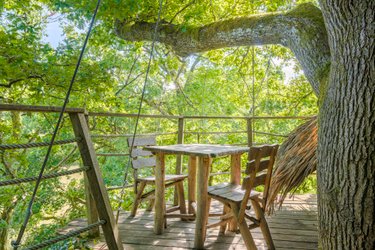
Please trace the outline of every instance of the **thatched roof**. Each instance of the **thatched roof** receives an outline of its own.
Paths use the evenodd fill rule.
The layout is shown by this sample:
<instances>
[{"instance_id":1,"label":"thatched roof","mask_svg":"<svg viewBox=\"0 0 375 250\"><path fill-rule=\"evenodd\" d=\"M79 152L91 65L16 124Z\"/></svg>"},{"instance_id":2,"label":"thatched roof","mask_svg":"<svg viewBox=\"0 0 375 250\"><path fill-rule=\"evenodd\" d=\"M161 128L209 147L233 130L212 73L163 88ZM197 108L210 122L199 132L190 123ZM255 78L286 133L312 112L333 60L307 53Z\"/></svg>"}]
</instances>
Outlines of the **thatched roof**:
<instances>
[{"instance_id":1,"label":"thatched roof","mask_svg":"<svg viewBox=\"0 0 375 250\"><path fill-rule=\"evenodd\" d=\"M317 140L317 117L315 117L301 125L290 134L286 140L280 147L278 153L274 171L272 176L267 207L268 207L268 213L273 212L276 206L281 206L288 193L292 196L297 187L301 185L304 179L316 170L317 160L316 156Z\"/></svg>"}]
</instances>

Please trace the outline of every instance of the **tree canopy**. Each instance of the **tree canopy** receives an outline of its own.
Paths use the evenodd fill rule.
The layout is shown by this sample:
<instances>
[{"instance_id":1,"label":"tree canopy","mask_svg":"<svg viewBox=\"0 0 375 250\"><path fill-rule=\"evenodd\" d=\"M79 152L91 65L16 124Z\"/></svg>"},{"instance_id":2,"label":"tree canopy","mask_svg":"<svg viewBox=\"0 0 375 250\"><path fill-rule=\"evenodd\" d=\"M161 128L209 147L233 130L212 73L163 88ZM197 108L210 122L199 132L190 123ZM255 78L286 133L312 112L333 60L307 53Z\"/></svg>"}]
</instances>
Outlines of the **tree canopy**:
<instances>
[{"instance_id":1,"label":"tree canopy","mask_svg":"<svg viewBox=\"0 0 375 250\"><path fill-rule=\"evenodd\" d=\"M78 3L74 1L24 1L23 5L15 1L9 1L2 7L3 25L2 36L3 41L1 87L4 91L2 97L5 102L12 102L34 104L58 104L64 94L64 89L73 70L83 38L83 32L94 7L93 1L85 1ZM218 90L216 96L210 99L215 113L228 114L247 114L250 109L252 90L252 51L247 47L224 49L186 57L181 57L165 46L157 46L155 58L152 66L147 104L152 110L167 114L185 114L196 113L202 104L200 100L190 100L192 96L197 96L194 84ZM71 105L92 108L105 106L133 112L131 102L124 102L122 98L136 99L140 89L134 87L142 84L149 48L144 42L130 43L118 38L113 29L113 24L121 15L121 20L140 20L154 21L158 6L154 1L104 1L101 6L98 18L78 80L92 98L78 99L77 95L72 96ZM297 115L293 106L298 105L308 113L316 112L314 105L301 105L299 100L314 99L313 95L309 94L307 83L289 51L277 46L270 46L266 48L255 48L254 75L257 95L262 95L260 89L277 90L281 88L289 89L286 96L278 95L280 107L276 113L267 108L265 113ZM252 4L232 2L224 6L214 5L209 1L197 4L193 1L185 4L178 1L166 3L163 7L163 22L182 22L177 29L188 32L190 26L214 21L220 19L273 10L290 8L292 4L287 4L283 1L264 4L258 3ZM43 40L48 22L60 22L64 30L64 40L57 48L53 48ZM296 76L282 86L275 82L285 80L285 74L282 70L284 64L289 64L294 68L288 71ZM236 91L231 92L215 87L213 83L227 86ZM174 102L187 104L185 110L176 110ZM92 102L100 97L107 105L97 105ZM228 98L237 99L240 103L222 101ZM228 93L237 93L237 97L228 97ZM162 100L171 97L175 100L166 102ZM75 92L81 91L78 83ZM26 92L32 99L27 101ZM208 108L204 114L211 114ZM232 13L226 13L229 7ZM295 102L289 99L294 96ZM205 80L213 82L205 84ZM291 103L288 108L287 102Z\"/></svg>"}]
</instances>

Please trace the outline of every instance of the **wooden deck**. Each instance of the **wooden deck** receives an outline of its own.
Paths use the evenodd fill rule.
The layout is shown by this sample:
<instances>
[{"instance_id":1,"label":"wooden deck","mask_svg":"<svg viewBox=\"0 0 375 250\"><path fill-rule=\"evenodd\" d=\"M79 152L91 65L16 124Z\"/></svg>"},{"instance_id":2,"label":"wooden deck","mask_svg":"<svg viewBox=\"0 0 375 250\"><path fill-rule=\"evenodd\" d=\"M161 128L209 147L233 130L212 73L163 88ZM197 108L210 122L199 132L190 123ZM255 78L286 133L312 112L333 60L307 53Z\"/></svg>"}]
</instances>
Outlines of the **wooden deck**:
<instances>
[{"instance_id":1,"label":"wooden deck","mask_svg":"<svg viewBox=\"0 0 375 250\"><path fill-rule=\"evenodd\" d=\"M284 203L283 208L279 210L273 215L267 218L276 249L318 249L317 222L317 206L316 195L298 195L291 199L287 199ZM119 221L119 227L125 249L153 250L170 249L193 249L195 222L185 222L178 219L168 219L168 227L162 235L155 235L153 232L153 213L140 210L135 218L128 218L129 212L122 212ZM218 228L208 230L205 245L206 249L246 249L240 234L228 232L224 235L218 236ZM259 228L251 231L259 250L267 248ZM65 233L70 230L78 228L86 224L85 219L79 219L69 223L69 225L60 232ZM97 241L91 243L92 249L108 249L105 244ZM211 211L216 211L221 208L218 203L213 203L211 207ZM104 242L103 235L100 240Z\"/></svg>"}]
</instances>

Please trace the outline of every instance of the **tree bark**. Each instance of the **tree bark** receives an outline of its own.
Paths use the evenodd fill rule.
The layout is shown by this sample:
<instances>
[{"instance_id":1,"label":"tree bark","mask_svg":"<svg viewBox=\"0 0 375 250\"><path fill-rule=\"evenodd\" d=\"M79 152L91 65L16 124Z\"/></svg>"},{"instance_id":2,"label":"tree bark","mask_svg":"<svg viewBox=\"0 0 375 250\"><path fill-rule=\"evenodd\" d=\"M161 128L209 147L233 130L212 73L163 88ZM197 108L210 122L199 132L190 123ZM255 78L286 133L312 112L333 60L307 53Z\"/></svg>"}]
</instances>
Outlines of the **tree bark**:
<instances>
[{"instance_id":1,"label":"tree bark","mask_svg":"<svg viewBox=\"0 0 375 250\"><path fill-rule=\"evenodd\" d=\"M186 56L190 54L227 47L275 44L279 44L290 48L300 63L317 96L319 95L319 87L321 82L326 80L326 76L328 72L330 60L330 56L328 42L322 14L320 10L312 4L301 4L294 9L285 13L269 13L244 17L216 22L200 27L188 27L186 31L182 30L181 26L163 22L159 24L158 33L155 40L170 46L176 53L182 56ZM115 25L115 32L119 37L129 41L152 41L156 23L140 22L131 22L116 20Z\"/></svg>"},{"instance_id":2,"label":"tree bark","mask_svg":"<svg viewBox=\"0 0 375 250\"><path fill-rule=\"evenodd\" d=\"M331 50L332 60L328 86L321 94L322 102L320 112L318 154L318 184L319 228L320 242L323 249L375 249L375 224L374 207L375 189L374 185L375 173L375 49L374 41L375 1L371 0L350 1L346 0L321 0L321 4L329 37L329 43Z\"/></svg>"}]
</instances>

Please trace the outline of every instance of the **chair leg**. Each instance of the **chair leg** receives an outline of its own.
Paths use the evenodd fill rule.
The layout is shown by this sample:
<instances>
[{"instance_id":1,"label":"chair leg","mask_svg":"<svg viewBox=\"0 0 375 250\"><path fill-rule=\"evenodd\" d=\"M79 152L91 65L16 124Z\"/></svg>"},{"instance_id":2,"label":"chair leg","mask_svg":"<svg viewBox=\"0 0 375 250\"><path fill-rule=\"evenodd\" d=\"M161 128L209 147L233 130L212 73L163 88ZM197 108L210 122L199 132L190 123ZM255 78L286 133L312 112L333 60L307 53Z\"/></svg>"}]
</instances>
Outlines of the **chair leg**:
<instances>
[{"instance_id":1,"label":"chair leg","mask_svg":"<svg viewBox=\"0 0 375 250\"><path fill-rule=\"evenodd\" d=\"M140 184L138 188L138 193L137 191L136 195L133 205L131 213L131 215L129 216L133 217L135 216L140 202L141 201L141 197L143 192L146 185L146 182L140 182Z\"/></svg>"},{"instance_id":2,"label":"chair leg","mask_svg":"<svg viewBox=\"0 0 375 250\"><path fill-rule=\"evenodd\" d=\"M238 224L236 219L234 217L232 220L228 222L227 227L228 231L234 232L238 233ZM226 208L228 209L227 213L231 212L233 204L229 204L231 205Z\"/></svg>"},{"instance_id":3,"label":"chair leg","mask_svg":"<svg viewBox=\"0 0 375 250\"><path fill-rule=\"evenodd\" d=\"M212 199L209 195L207 198L207 209L206 214L207 212L207 219L206 224L207 226L208 222L210 211L211 201Z\"/></svg>"},{"instance_id":4,"label":"chair leg","mask_svg":"<svg viewBox=\"0 0 375 250\"><path fill-rule=\"evenodd\" d=\"M261 207L257 201L251 200L255 213L256 217L260 222L260 227L264 238L267 244L267 245L270 250L274 250L275 248L273 240L269 229L268 224L265 218L263 209Z\"/></svg>"},{"instance_id":5,"label":"chair leg","mask_svg":"<svg viewBox=\"0 0 375 250\"><path fill-rule=\"evenodd\" d=\"M219 234L222 235L224 235L227 228L228 223L224 223L226 224L221 225L219 230ZM228 206L224 204L223 209L223 213L224 215L230 212L230 207L228 207Z\"/></svg>"},{"instance_id":6,"label":"chair leg","mask_svg":"<svg viewBox=\"0 0 375 250\"><path fill-rule=\"evenodd\" d=\"M256 250L257 248L255 244L254 240L251 234L247 224L245 220L243 219L241 223L237 222L239 221L238 215L239 217L239 211L240 209L239 204L231 204L231 207L234 214L235 219L239 228L241 234L247 249L248 250Z\"/></svg>"},{"instance_id":7,"label":"chair leg","mask_svg":"<svg viewBox=\"0 0 375 250\"><path fill-rule=\"evenodd\" d=\"M149 202L148 206L146 210L146 211L150 211L148 212L152 211L153 207L154 207L155 199L151 199Z\"/></svg>"},{"instance_id":8,"label":"chair leg","mask_svg":"<svg viewBox=\"0 0 375 250\"><path fill-rule=\"evenodd\" d=\"M186 208L184 192L183 183L181 180L180 182L176 183L176 190L177 188L179 202L180 214L185 214L187 213Z\"/></svg>"}]
</instances>

